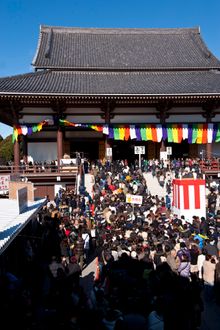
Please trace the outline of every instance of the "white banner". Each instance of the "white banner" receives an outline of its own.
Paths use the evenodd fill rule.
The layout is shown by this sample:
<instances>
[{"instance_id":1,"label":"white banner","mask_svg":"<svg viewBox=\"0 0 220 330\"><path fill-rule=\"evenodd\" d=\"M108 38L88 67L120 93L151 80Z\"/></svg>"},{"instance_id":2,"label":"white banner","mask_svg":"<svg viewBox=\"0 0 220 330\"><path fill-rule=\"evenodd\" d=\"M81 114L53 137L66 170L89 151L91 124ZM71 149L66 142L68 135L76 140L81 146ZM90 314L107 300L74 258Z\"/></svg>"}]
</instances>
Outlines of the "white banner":
<instances>
[{"instance_id":1,"label":"white banner","mask_svg":"<svg viewBox=\"0 0 220 330\"><path fill-rule=\"evenodd\" d=\"M112 148L106 148L106 156L111 157L112 155Z\"/></svg>"},{"instance_id":2,"label":"white banner","mask_svg":"<svg viewBox=\"0 0 220 330\"><path fill-rule=\"evenodd\" d=\"M172 155L172 147L170 146L168 147L166 147L167 156L168 155Z\"/></svg>"},{"instance_id":3,"label":"white banner","mask_svg":"<svg viewBox=\"0 0 220 330\"><path fill-rule=\"evenodd\" d=\"M160 160L163 160L161 159L166 160L167 160L167 152L165 151L161 151L160 154Z\"/></svg>"},{"instance_id":4,"label":"white banner","mask_svg":"<svg viewBox=\"0 0 220 330\"><path fill-rule=\"evenodd\" d=\"M145 154L145 146L135 146L134 149L134 153L137 154Z\"/></svg>"}]
</instances>

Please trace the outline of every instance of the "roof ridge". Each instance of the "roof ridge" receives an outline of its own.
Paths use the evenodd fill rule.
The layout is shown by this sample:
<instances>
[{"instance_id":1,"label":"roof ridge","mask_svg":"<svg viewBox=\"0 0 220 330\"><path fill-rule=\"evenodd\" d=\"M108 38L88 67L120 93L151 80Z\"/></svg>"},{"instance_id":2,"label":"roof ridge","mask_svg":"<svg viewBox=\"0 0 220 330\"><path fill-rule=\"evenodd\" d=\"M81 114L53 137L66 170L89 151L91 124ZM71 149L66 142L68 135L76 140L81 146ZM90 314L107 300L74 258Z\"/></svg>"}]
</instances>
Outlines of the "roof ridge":
<instances>
[{"instance_id":1,"label":"roof ridge","mask_svg":"<svg viewBox=\"0 0 220 330\"><path fill-rule=\"evenodd\" d=\"M93 28L85 27L71 27L53 26L41 25L40 28L40 32L49 32L52 30L56 33L78 33L99 34L104 34L102 33L111 34L165 34L176 34L191 33L200 34L200 29L199 27L187 28L101 28L91 27Z\"/></svg>"}]
</instances>

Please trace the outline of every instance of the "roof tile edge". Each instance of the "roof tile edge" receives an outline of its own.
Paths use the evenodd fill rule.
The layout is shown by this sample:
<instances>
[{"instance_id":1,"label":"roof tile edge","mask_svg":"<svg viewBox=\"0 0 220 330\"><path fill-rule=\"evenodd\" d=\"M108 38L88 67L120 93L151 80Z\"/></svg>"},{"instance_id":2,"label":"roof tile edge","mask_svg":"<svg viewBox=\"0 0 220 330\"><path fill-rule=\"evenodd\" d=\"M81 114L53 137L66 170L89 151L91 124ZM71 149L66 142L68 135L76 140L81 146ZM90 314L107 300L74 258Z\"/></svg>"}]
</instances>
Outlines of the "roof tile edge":
<instances>
[{"instance_id":1,"label":"roof tile edge","mask_svg":"<svg viewBox=\"0 0 220 330\"><path fill-rule=\"evenodd\" d=\"M49 33L51 29L52 29L54 33L85 33L92 34L90 33L97 34L151 34L180 34L187 33L185 34L191 33L200 34L200 29L199 27L187 28L98 28L90 27L92 28L80 27L71 27L53 26L41 25L40 30L41 33L45 32Z\"/></svg>"}]
</instances>

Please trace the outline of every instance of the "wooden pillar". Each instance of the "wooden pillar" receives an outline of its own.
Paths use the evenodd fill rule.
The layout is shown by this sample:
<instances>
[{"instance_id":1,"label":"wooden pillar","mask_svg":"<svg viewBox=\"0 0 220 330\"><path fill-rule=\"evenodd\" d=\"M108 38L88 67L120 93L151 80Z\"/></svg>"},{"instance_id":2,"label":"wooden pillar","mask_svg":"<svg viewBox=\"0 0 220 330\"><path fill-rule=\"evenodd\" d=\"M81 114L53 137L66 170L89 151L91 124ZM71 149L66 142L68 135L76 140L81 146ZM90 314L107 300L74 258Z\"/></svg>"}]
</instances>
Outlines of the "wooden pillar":
<instances>
[{"instance_id":1,"label":"wooden pillar","mask_svg":"<svg viewBox=\"0 0 220 330\"><path fill-rule=\"evenodd\" d=\"M98 156L100 160L101 160L105 159L105 154L106 156L105 149L105 141L102 140L98 142L99 144L99 154Z\"/></svg>"},{"instance_id":2,"label":"wooden pillar","mask_svg":"<svg viewBox=\"0 0 220 330\"><path fill-rule=\"evenodd\" d=\"M14 147L14 171L15 173L19 173L20 159L20 146L19 139L15 141L14 144L13 149Z\"/></svg>"},{"instance_id":3,"label":"wooden pillar","mask_svg":"<svg viewBox=\"0 0 220 330\"><path fill-rule=\"evenodd\" d=\"M206 157L209 158L207 159L212 158L212 143L207 143L206 146Z\"/></svg>"},{"instance_id":4,"label":"wooden pillar","mask_svg":"<svg viewBox=\"0 0 220 330\"><path fill-rule=\"evenodd\" d=\"M190 158L194 158L198 157L198 144L194 144L196 143L192 144L189 144L189 156Z\"/></svg>"},{"instance_id":5,"label":"wooden pillar","mask_svg":"<svg viewBox=\"0 0 220 330\"><path fill-rule=\"evenodd\" d=\"M62 159L63 155L63 133L60 127L59 126L57 133L57 159L58 167L58 171L60 171L60 160Z\"/></svg>"},{"instance_id":6,"label":"wooden pillar","mask_svg":"<svg viewBox=\"0 0 220 330\"><path fill-rule=\"evenodd\" d=\"M27 136L24 136L23 134L22 139L22 143L23 159L24 163L27 164L28 162L28 151L27 140Z\"/></svg>"},{"instance_id":7,"label":"wooden pillar","mask_svg":"<svg viewBox=\"0 0 220 330\"><path fill-rule=\"evenodd\" d=\"M147 158L150 159L155 159L156 157L156 146L155 142L151 141L147 141Z\"/></svg>"},{"instance_id":8,"label":"wooden pillar","mask_svg":"<svg viewBox=\"0 0 220 330\"><path fill-rule=\"evenodd\" d=\"M160 152L166 151L166 147L164 142L162 139L160 147Z\"/></svg>"}]
</instances>

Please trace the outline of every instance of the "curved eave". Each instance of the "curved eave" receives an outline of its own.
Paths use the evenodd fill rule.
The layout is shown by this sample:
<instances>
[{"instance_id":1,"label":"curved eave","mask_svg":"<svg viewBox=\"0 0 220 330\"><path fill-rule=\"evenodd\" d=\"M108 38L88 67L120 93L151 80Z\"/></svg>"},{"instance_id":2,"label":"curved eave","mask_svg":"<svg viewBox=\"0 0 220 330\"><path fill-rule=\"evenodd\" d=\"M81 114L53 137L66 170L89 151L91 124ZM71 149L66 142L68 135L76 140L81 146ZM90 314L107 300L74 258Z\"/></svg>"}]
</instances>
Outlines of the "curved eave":
<instances>
[{"instance_id":1,"label":"curved eave","mask_svg":"<svg viewBox=\"0 0 220 330\"><path fill-rule=\"evenodd\" d=\"M35 100L39 102L39 101L58 100L73 101L71 102L78 101L100 101L104 100L121 101L125 100L128 101L150 101L162 100L185 101L194 101L216 99L220 99L220 93L211 93L177 94L118 94L94 94L90 95L84 94L50 94L41 93L37 94L23 93L6 93L2 92L0 95L0 99L6 99L27 100L31 101Z\"/></svg>"},{"instance_id":2,"label":"curved eave","mask_svg":"<svg viewBox=\"0 0 220 330\"><path fill-rule=\"evenodd\" d=\"M40 27L40 31L38 39L36 51L33 59L31 65L34 66L35 66L35 64L37 60L38 54L39 56L40 47L41 43L42 35L43 26L41 24Z\"/></svg>"}]
</instances>

